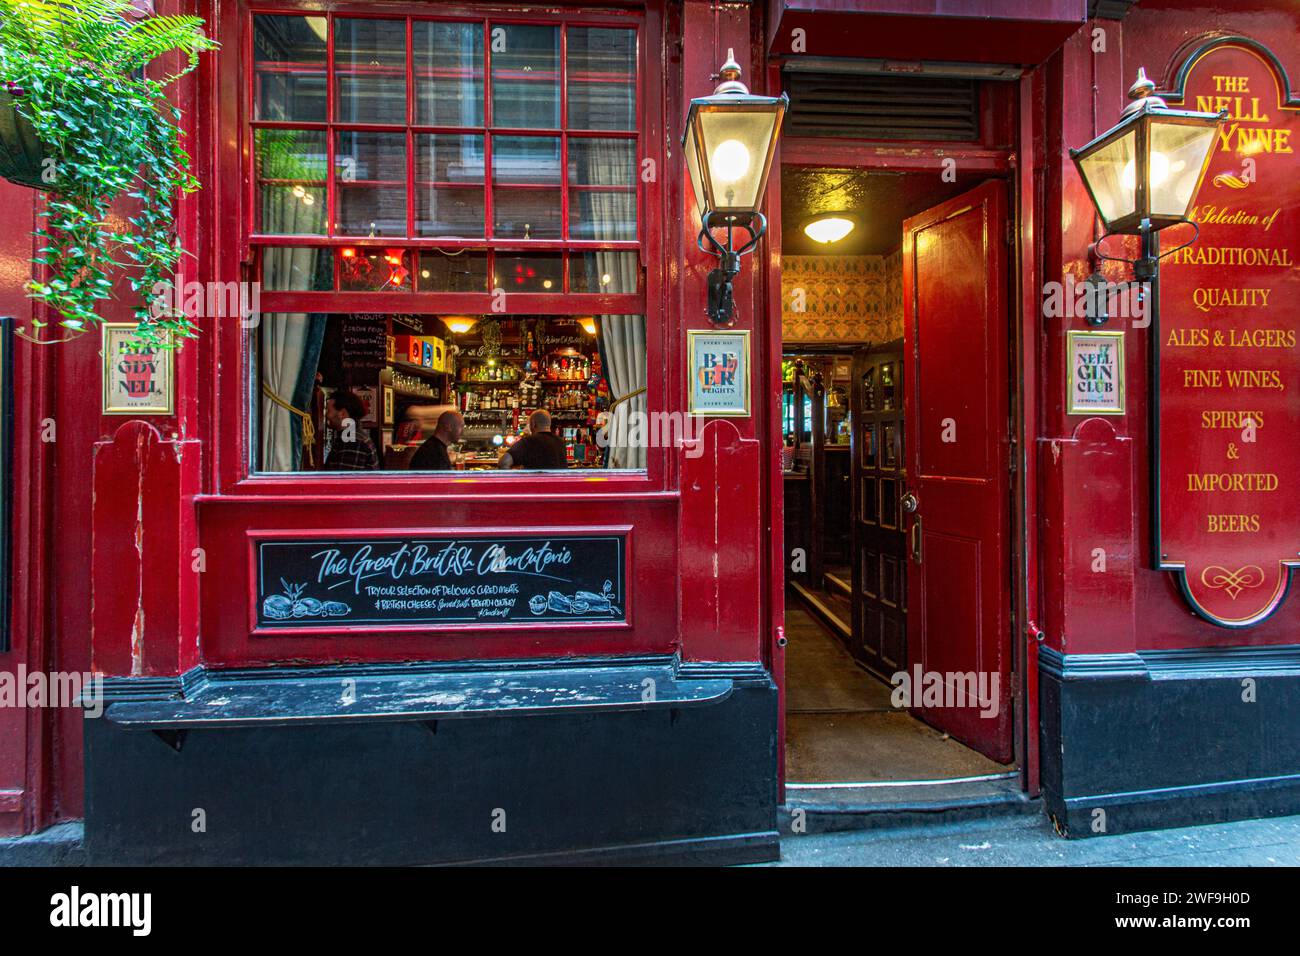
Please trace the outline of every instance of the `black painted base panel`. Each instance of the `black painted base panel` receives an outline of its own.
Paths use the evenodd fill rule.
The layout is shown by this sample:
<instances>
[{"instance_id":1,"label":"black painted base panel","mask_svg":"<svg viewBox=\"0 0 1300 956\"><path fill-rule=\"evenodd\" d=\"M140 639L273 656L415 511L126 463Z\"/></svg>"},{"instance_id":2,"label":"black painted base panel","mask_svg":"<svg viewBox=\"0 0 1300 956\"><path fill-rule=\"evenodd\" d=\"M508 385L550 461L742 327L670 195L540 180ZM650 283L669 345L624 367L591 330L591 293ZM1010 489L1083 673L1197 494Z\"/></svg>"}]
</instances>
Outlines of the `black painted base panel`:
<instances>
[{"instance_id":1,"label":"black painted base panel","mask_svg":"<svg viewBox=\"0 0 1300 956\"><path fill-rule=\"evenodd\" d=\"M1040 692L1042 793L1045 809L1066 836L1087 837L1300 813L1300 647L1275 647L1171 651L1101 656L1040 654Z\"/></svg>"},{"instance_id":2,"label":"black painted base panel","mask_svg":"<svg viewBox=\"0 0 1300 956\"><path fill-rule=\"evenodd\" d=\"M179 752L152 731L126 729L103 718L86 721L86 854L90 864L243 864L670 863L756 863L780 857L776 821L776 691L770 683L738 681L729 698L709 706L609 713L228 729L197 729L186 732Z\"/></svg>"}]
</instances>

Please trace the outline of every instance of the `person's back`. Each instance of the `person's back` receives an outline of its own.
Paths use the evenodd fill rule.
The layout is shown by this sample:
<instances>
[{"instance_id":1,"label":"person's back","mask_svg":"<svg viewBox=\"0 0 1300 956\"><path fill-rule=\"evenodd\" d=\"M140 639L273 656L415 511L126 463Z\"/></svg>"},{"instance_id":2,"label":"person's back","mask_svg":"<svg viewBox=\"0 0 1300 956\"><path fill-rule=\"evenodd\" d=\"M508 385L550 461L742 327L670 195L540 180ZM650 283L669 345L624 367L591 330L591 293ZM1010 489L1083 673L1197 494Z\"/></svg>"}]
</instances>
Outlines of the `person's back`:
<instances>
[{"instance_id":1,"label":"person's back","mask_svg":"<svg viewBox=\"0 0 1300 956\"><path fill-rule=\"evenodd\" d=\"M512 467L524 469L562 469L567 467L567 454L563 441L550 431L541 431L522 438L510 448L509 453Z\"/></svg>"}]
</instances>

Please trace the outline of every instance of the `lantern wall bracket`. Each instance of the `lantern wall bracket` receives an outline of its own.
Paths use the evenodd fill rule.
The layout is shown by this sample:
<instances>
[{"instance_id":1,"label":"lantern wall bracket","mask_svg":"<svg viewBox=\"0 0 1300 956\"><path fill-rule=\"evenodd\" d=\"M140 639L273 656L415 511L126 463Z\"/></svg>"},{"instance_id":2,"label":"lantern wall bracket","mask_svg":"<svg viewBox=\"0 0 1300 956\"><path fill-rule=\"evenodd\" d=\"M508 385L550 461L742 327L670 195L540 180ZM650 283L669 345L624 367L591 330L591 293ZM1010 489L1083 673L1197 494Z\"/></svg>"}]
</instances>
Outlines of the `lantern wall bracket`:
<instances>
[{"instance_id":1,"label":"lantern wall bracket","mask_svg":"<svg viewBox=\"0 0 1300 956\"><path fill-rule=\"evenodd\" d=\"M1193 244L1199 236L1199 225L1193 220L1184 220L1194 228L1193 236L1186 242L1164 252L1157 252L1154 240L1158 230L1145 218L1141 223L1138 233L1140 240L1140 253L1138 259L1131 259L1106 255L1101 250L1101 242L1115 235L1128 235L1132 233L1106 232L1093 243L1093 250L1098 259L1127 263L1133 266L1135 282L1148 283L1156 277L1159 261Z\"/></svg>"},{"instance_id":2,"label":"lantern wall bracket","mask_svg":"<svg viewBox=\"0 0 1300 956\"><path fill-rule=\"evenodd\" d=\"M740 257L753 251L766 231L766 218L757 211L737 213L709 212L705 218L696 243L700 250L719 258L719 265L708 274L708 301L706 313L714 324L723 325L731 323L734 311L733 279L740 273ZM750 238L737 248L734 233L737 228L747 231ZM726 229L726 242L719 241L713 233L714 229Z\"/></svg>"}]
</instances>

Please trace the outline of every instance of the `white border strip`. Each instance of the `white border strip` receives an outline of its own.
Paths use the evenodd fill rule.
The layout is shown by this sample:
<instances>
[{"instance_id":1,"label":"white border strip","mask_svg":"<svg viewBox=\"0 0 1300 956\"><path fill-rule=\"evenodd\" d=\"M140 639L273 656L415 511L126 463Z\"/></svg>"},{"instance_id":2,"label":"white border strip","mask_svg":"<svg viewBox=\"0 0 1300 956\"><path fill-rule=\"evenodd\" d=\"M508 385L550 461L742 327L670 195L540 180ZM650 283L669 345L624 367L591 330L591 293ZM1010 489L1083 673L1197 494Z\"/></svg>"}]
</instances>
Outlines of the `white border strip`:
<instances>
[{"instance_id":1,"label":"white border strip","mask_svg":"<svg viewBox=\"0 0 1300 956\"><path fill-rule=\"evenodd\" d=\"M815 783L785 783L787 790L860 789L918 786L932 786L969 783L1016 778L1020 775L1018 770L1006 773L952 778L903 781L845 782Z\"/></svg>"}]
</instances>

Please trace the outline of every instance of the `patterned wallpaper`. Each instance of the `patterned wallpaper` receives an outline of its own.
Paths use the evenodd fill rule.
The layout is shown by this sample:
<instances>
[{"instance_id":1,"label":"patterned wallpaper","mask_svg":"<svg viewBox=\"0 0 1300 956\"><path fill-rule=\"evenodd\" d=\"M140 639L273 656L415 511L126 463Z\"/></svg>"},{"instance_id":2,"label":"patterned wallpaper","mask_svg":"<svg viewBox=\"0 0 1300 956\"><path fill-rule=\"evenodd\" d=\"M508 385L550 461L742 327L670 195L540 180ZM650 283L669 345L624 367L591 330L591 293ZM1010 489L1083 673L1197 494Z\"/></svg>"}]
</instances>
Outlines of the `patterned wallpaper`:
<instances>
[{"instance_id":1,"label":"patterned wallpaper","mask_svg":"<svg viewBox=\"0 0 1300 956\"><path fill-rule=\"evenodd\" d=\"M782 262L783 342L788 343L842 342L849 343L883 343L902 336L902 283L901 249L887 256L838 256L834 255L784 256Z\"/></svg>"}]
</instances>

